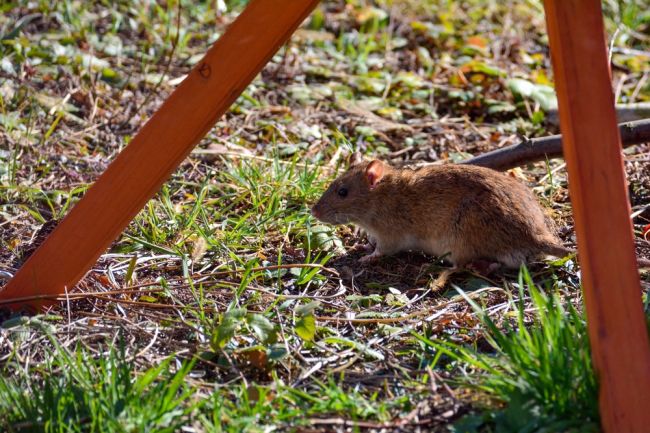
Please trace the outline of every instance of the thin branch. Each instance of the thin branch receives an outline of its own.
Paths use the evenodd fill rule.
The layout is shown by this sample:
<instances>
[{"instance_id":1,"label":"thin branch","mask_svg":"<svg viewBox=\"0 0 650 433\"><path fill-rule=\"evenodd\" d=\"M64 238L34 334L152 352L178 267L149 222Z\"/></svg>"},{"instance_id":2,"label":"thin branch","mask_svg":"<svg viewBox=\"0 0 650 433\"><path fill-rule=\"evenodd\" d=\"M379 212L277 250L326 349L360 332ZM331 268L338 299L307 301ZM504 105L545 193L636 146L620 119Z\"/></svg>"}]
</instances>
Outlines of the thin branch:
<instances>
[{"instance_id":1,"label":"thin branch","mask_svg":"<svg viewBox=\"0 0 650 433\"><path fill-rule=\"evenodd\" d=\"M463 161L460 163L487 167L502 171L529 163L552 158L562 157L562 143L561 134L533 139L527 139L519 143L482 154ZM619 130L623 147L650 142L650 118L636 121L619 124Z\"/></svg>"}]
</instances>

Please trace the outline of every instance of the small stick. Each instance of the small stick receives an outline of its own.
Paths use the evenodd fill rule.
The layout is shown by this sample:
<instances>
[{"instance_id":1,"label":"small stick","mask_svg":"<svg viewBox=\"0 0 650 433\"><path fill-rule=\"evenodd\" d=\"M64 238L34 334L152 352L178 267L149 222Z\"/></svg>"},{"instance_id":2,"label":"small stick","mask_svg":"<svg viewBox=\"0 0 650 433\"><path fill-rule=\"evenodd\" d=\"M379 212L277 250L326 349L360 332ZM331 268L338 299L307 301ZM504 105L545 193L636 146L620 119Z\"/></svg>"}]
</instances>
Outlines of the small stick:
<instances>
[{"instance_id":1,"label":"small stick","mask_svg":"<svg viewBox=\"0 0 650 433\"><path fill-rule=\"evenodd\" d=\"M461 164L468 164L482 166L502 171L529 163L551 158L562 157L562 138L560 134L546 137L527 139L519 143L476 156L461 162ZM650 118L618 124L623 148L638 144L650 142Z\"/></svg>"}]
</instances>

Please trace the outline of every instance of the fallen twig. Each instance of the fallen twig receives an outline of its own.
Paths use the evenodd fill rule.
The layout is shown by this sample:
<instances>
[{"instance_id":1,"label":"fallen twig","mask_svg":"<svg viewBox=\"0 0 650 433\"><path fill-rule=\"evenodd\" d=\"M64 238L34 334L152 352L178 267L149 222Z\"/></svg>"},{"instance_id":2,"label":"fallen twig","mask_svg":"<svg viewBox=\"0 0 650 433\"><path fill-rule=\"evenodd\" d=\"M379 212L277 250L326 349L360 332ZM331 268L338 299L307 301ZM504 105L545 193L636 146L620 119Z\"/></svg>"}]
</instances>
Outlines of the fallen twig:
<instances>
[{"instance_id":1,"label":"fallen twig","mask_svg":"<svg viewBox=\"0 0 650 433\"><path fill-rule=\"evenodd\" d=\"M615 106L617 119L619 124L621 123L647 119L650 115L650 103L646 102L638 102L640 103L622 104L618 104ZM551 109L546 114L546 120L550 123L557 126L559 125L559 113L557 109ZM643 87L643 83L641 83L641 87Z\"/></svg>"},{"instance_id":2,"label":"fallen twig","mask_svg":"<svg viewBox=\"0 0 650 433\"><path fill-rule=\"evenodd\" d=\"M527 139L519 143L479 155L466 160L460 163L487 167L499 170L504 170L549 158L562 157L562 138L560 134L552 136L532 139ZM619 124L619 130L623 147L627 147L641 143L650 142L650 118L636 121Z\"/></svg>"}]
</instances>

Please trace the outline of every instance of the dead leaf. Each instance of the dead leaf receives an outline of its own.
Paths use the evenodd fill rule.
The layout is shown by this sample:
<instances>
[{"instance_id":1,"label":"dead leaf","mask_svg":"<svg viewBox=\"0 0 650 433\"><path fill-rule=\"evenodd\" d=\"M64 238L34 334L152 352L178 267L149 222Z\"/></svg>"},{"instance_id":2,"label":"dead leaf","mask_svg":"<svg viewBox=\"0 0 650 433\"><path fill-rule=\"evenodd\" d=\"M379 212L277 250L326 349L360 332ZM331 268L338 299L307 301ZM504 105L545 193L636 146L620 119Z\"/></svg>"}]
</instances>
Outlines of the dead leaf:
<instances>
[{"instance_id":1,"label":"dead leaf","mask_svg":"<svg viewBox=\"0 0 650 433\"><path fill-rule=\"evenodd\" d=\"M204 237L201 236L193 241L193 246L191 256L192 262L195 263L203 257L207 251L208 245Z\"/></svg>"},{"instance_id":2,"label":"dead leaf","mask_svg":"<svg viewBox=\"0 0 650 433\"><path fill-rule=\"evenodd\" d=\"M482 49L486 48L488 45L488 40L485 38L481 36L473 36L468 38L466 42L468 44L467 45Z\"/></svg>"},{"instance_id":3,"label":"dead leaf","mask_svg":"<svg viewBox=\"0 0 650 433\"><path fill-rule=\"evenodd\" d=\"M413 132L413 128L408 125L403 124L388 120L377 115L369 111L364 109L354 102L343 98L336 100L339 108L353 115L363 118L367 125L380 132L386 132L398 130L410 132Z\"/></svg>"},{"instance_id":4,"label":"dead leaf","mask_svg":"<svg viewBox=\"0 0 650 433\"><path fill-rule=\"evenodd\" d=\"M240 353L240 358L243 363L246 363L257 369L265 371L269 367L267 354L265 350L247 350Z\"/></svg>"},{"instance_id":5,"label":"dead leaf","mask_svg":"<svg viewBox=\"0 0 650 433\"><path fill-rule=\"evenodd\" d=\"M212 162L216 161L219 155L232 154L253 155L253 152L242 146L228 142L219 143L215 142L209 145L206 149L195 148L192 152L193 155L197 155L206 162Z\"/></svg>"},{"instance_id":6,"label":"dead leaf","mask_svg":"<svg viewBox=\"0 0 650 433\"><path fill-rule=\"evenodd\" d=\"M335 38L334 34L326 31L322 31L306 29L297 29L293 35L293 39L298 42L304 42L311 41L322 42L333 41Z\"/></svg>"}]
</instances>

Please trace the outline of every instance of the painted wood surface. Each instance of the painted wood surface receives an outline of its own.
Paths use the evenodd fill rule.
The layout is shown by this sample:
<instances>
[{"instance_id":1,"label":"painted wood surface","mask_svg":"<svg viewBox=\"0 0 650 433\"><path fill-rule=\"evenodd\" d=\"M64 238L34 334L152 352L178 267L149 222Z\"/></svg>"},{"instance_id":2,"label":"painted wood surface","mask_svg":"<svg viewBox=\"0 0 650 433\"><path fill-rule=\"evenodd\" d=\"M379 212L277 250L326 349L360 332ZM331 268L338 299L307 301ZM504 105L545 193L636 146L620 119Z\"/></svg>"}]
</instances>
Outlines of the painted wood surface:
<instances>
[{"instance_id":1,"label":"painted wood surface","mask_svg":"<svg viewBox=\"0 0 650 433\"><path fill-rule=\"evenodd\" d=\"M5 299L36 295L62 294L72 289L174 171L223 114L318 3L318 0L252 0L247 7L210 49L204 58L142 128L133 140L116 158L59 225L27 261L0 294L0 298ZM34 309L42 306L42 301L29 305Z\"/></svg>"},{"instance_id":2,"label":"painted wood surface","mask_svg":"<svg viewBox=\"0 0 650 433\"><path fill-rule=\"evenodd\" d=\"M579 257L593 359L599 376L601 420L604 431L611 433L647 432L650 428L650 349L641 300L641 290L636 267L632 228L620 140L617 127L600 0L544 0L559 107L560 121L578 244Z\"/></svg>"}]
</instances>

